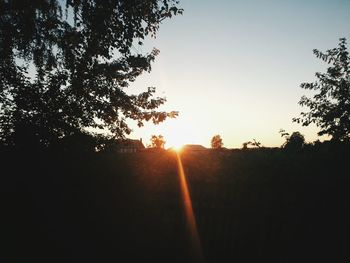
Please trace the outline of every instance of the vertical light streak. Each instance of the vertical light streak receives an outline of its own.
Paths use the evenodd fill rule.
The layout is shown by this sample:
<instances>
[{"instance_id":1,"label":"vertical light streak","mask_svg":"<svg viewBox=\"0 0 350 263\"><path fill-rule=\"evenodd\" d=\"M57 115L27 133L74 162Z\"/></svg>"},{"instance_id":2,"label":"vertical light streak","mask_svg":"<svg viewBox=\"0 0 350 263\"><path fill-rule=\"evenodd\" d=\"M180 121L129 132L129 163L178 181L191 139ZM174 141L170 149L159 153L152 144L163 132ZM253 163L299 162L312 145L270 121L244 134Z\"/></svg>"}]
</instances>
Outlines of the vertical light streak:
<instances>
[{"instance_id":1,"label":"vertical light streak","mask_svg":"<svg viewBox=\"0 0 350 263\"><path fill-rule=\"evenodd\" d=\"M191 245L193 246L194 258L195 262L204 262L204 259L202 251L201 244L198 232L197 227L195 216L193 210L192 203L186 178L181 159L179 151L176 153L178 173L179 177L180 185L184 207L186 220L190 236Z\"/></svg>"}]
</instances>

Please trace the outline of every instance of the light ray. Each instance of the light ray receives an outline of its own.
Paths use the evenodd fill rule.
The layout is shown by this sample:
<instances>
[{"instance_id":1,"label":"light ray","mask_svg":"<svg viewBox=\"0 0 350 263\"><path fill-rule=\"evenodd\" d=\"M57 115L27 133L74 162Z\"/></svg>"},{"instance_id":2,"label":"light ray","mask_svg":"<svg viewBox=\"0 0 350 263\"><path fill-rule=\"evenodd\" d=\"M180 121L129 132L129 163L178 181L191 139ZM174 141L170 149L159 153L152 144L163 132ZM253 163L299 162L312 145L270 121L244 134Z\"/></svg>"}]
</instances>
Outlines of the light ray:
<instances>
[{"instance_id":1,"label":"light ray","mask_svg":"<svg viewBox=\"0 0 350 263\"><path fill-rule=\"evenodd\" d=\"M204 259L200 239L198 232L196 221L192 205L192 201L191 199L187 182L181 159L180 152L176 152L177 163L180 185L184 206L186 221L188 228L190 236L191 245L193 245L193 250L195 259L195 262L204 262Z\"/></svg>"}]
</instances>

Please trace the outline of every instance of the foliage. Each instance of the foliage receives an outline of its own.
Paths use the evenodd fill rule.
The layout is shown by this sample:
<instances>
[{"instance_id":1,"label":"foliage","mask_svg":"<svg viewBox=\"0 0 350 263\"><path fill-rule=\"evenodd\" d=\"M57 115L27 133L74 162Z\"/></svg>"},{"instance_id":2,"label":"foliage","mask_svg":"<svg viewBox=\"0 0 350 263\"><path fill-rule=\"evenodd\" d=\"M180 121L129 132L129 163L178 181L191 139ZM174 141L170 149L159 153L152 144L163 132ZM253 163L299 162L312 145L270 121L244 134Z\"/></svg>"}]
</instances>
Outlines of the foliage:
<instances>
[{"instance_id":1,"label":"foliage","mask_svg":"<svg viewBox=\"0 0 350 263\"><path fill-rule=\"evenodd\" d=\"M151 142L150 146L151 148L164 149L165 141L164 137L161 135L155 136L157 135L152 135L151 138Z\"/></svg>"},{"instance_id":2,"label":"foliage","mask_svg":"<svg viewBox=\"0 0 350 263\"><path fill-rule=\"evenodd\" d=\"M301 88L309 90L319 91L311 99L303 95L299 102L300 106L307 106L310 110L309 112L302 112L300 118L293 118L294 122L300 123L304 126L314 123L321 129L317 135L328 135L332 136L332 139L339 140L349 139L350 135L350 58L347 50L345 38L341 38L338 47L328 50L324 53L316 49L314 51L315 56L332 65L328 68L326 73L322 73L318 72L315 74L318 80L311 83L302 83Z\"/></svg>"},{"instance_id":3,"label":"foliage","mask_svg":"<svg viewBox=\"0 0 350 263\"><path fill-rule=\"evenodd\" d=\"M222 139L220 135L216 135L212 137L211 142L211 147L214 149L221 149L223 145L223 143Z\"/></svg>"},{"instance_id":4,"label":"foliage","mask_svg":"<svg viewBox=\"0 0 350 263\"><path fill-rule=\"evenodd\" d=\"M247 149L249 145L250 145L257 148L261 148L262 146L261 142L257 141L255 140L257 139L253 139L253 141L244 142L242 145L242 149Z\"/></svg>"},{"instance_id":5,"label":"foliage","mask_svg":"<svg viewBox=\"0 0 350 263\"><path fill-rule=\"evenodd\" d=\"M293 132L290 136L289 133L282 129L279 131L282 138L283 136L286 140L282 147L289 150L297 150L302 149L305 145L305 137L299 132Z\"/></svg>"},{"instance_id":6,"label":"foliage","mask_svg":"<svg viewBox=\"0 0 350 263\"><path fill-rule=\"evenodd\" d=\"M250 145L251 145L258 148L261 148L262 146L261 142L257 141L255 140L257 139L253 139L253 141L248 143L250 143Z\"/></svg>"},{"instance_id":7,"label":"foliage","mask_svg":"<svg viewBox=\"0 0 350 263\"><path fill-rule=\"evenodd\" d=\"M127 93L126 89L141 73L151 71L151 63L160 51L154 49L148 54L133 53L134 45L141 45L148 36L155 37L161 21L181 13L176 0L121 0L99 1L53 0L49 1L33 0L0 1L0 139L5 144L19 144L31 141L45 146L64 137L83 132L90 128L103 129L111 133L113 137L122 138L131 131L127 123L128 119L135 120L140 127L146 121L152 121L156 124L163 121L168 117L175 117L178 112L164 112L155 110L167 99L155 96L155 87L150 87L145 91L136 95Z\"/></svg>"}]
</instances>

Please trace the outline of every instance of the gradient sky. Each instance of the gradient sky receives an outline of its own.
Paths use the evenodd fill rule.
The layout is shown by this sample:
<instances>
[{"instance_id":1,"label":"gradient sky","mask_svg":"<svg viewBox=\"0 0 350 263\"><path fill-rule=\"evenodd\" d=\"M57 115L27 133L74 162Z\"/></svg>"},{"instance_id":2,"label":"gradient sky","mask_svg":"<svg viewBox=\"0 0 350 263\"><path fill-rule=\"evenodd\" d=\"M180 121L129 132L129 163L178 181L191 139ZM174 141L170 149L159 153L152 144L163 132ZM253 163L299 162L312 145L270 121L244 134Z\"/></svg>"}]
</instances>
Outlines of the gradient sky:
<instances>
[{"instance_id":1,"label":"gradient sky","mask_svg":"<svg viewBox=\"0 0 350 263\"><path fill-rule=\"evenodd\" d=\"M314 141L317 137L318 128L314 126L304 127L291 121L293 117L297 117L302 110L307 110L298 105L299 98L307 92L299 87L300 83L315 80L315 71L324 71L327 65L314 56L312 50L316 48L323 51L337 46L339 38L346 37L350 43L350 0L230 0L225 1L181 0L180 5L184 10L184 14L163 22L157 36L141 48L137 47L140 52L147 52L153 47L160 49L160 53L153 65L152 73L144 74L129 86L129 93L137 93L144 90L149 86L156 86L158 95L167 97L167 103L161 109L179 111L179 117L173 120L169 120L159 125L147 124L140 129L132 122L133 132L129 138L142 138L145 144L149 143L152 134L162 134L168 142L166 148L176 144L185 144L194 143L209 146L212 135L221 134L225 147L232 148L240 148L244 142L254 139L259 141L265 146L280 146L284 141L277 132L282 128L289 132L298 131L305 135L307 141Z\"/></svg>"}]
</instances>

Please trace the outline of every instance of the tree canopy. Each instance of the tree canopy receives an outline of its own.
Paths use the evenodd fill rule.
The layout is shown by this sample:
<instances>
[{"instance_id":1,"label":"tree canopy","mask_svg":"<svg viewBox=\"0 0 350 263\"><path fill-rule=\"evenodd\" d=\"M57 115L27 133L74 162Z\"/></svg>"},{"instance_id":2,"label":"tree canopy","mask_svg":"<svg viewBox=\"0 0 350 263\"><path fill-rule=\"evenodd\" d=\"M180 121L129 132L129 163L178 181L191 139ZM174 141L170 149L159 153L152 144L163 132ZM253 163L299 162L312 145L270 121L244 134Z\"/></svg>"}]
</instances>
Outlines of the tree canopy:
<instances>
[{"instance_id":1,"label":"tree canopy","mask_svg":"<svg viewBox=\"0 0 350 263\"><path fill-rule=\"evenodd\" d=\"M288 150L298 150L302 149L305 145L305 137L301 133L297 131L292 133L291 135L287 132L285 130L281 129L279 132L281 135L282 138L283 136L286 140L282 146L282 148L284 148Z\"/></svg>"},{"instance_id":2,"label":"tree canopy","mask_svg":"<svg viewBox=\"0 0 350 263\"><path fill-rule=\"evenodd\" d=\"M319 58L331 65L328 69L326 73L322 73L318 72L315 74L317 79L315 82L301 84L301 88L318 92L311 99L303 95L298 104L309 108L309 112L302 112L300 118L293 118L293 122L302 123L303 126L307 126L314 122L320 129L318 135L330 135L332 139L339 140L350 139L350 57L347 48L346 38L341 38L338 47L326 51L325 53L315 49L314 53L318 59Z\"/></svg>"},{"instance_id":3,"label":"tree canopy","mask_svg":"<svg viewBox=\"0 0 350 263\"><path fill-rule=\"evenodd\" d=\"M162 20L182 13L177 0L108 0L104 1L94 0L52 0L48 1L36 0L0 0L0 139L3 143L12 144L29 141L47 145L66 136L87 132L87 128L104 129L119 139L132 132L126 120L135 120L140 127L146 121L152 121L156 124L170 117L175 117L177 112L156 111L167 99L155 96L155 88L151 87L139 94L129 94L126 89L141 73L151 71L151 64L159 52L156 48L144 55L133 51L136 45L142 45L148 36L154 37Z\"/></svg>"},{"instance_id":4,"label":"tree canopy","mask_svg":"<svg viewBox=\"0 0 350 263\"><path fill-rule=\"evenodd\" d=\"M166 142L163 136L161 135L152 135L151 138L151 142L150 147L160 149L164 149L164 146Z\"/></svg>"},{"instance_id":5,"label":"tree canopy","mask_svg":"<svg viewBox=\"0 0 350 263\"><path fill-rule=\"evenodd\" d=\"M212 137L211 142L211 147L214 149L221 149L223 145L223 143L222 139L220 135L216 135Z\"/></svg>"}]
</instances>

